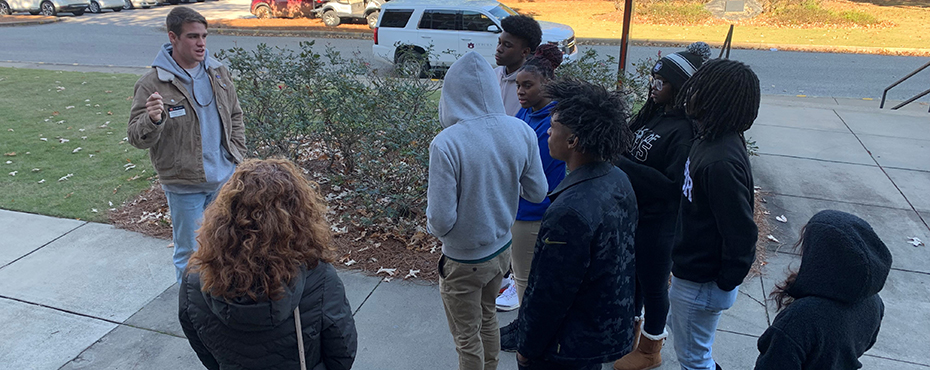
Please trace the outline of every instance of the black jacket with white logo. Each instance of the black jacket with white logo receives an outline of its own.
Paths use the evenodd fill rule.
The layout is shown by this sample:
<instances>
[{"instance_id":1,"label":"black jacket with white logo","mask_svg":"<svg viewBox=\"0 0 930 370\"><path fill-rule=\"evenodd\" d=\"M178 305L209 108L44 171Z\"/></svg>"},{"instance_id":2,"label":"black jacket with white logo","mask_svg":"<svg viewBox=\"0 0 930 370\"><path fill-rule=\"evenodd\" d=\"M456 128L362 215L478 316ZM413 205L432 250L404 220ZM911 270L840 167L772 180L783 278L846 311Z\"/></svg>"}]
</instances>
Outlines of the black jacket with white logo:
<instances>
[{"instance_id":1,"label":"black jacket with white logo","mask_svg":"<svg viewBox=\"0 0 930 370\"><path fill-rule=\"evenodd\" d=\"M742 137L735 132L712 140L697 139L692 146L685 168L679 216L674 245L672 250L673 276L698 283L715 282L720 289L730 291L742 283L754 260L757 228L753 218L754 196L753 178L747 151Z\"/></svg>"}]
</instances>

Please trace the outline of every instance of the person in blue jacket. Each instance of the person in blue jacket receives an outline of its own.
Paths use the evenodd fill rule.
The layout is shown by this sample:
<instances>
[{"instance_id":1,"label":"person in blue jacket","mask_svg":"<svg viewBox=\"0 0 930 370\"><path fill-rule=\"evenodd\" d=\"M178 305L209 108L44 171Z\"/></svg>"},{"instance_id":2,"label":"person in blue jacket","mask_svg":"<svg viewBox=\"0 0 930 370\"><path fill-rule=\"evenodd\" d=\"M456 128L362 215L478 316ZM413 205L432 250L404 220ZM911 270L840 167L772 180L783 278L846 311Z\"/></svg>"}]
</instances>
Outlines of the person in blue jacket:
<instances>
[{"instance_id":1,"label":"person in blue jacket","mask_svg":"<svg viewBox=\"0 0 930 370\"><path fill-rule=\"evenodd\" d=\"M545 84L554 79L554 70L562 63L562 54L556 45L545 44L536 49L536 54L528 59L517 73L517 97L522 107L515 116L527 123L536 133L542 165L547 179L548 187L547 191L551 192L565 176L565 162L550 157L547 141L549 136L547 132L550 126L550 109L557 103L543 93ZM550 203L548 197L542 203L533 203L521 197L515 222L512 228L513 244L511 261L514 283L507 287L497 299L496 303L498 311L511 311L519 307L529 276L534 247L541 220ZM501 330L504 334L516 326L509 325ZM502 349L513 350L512 346L506 346Z\"/></svg>"}]
</instances>

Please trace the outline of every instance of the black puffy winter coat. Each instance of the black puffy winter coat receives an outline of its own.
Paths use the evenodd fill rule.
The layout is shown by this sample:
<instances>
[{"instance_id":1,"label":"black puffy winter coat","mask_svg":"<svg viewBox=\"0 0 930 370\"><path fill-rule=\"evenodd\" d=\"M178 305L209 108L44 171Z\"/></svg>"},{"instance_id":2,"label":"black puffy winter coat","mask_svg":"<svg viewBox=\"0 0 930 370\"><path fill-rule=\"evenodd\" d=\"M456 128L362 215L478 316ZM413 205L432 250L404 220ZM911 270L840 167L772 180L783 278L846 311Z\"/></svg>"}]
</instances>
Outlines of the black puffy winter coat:
<instances>
[{"instance_id":1,"label":"black puffy winter coat","mask_svg":"<svg viewBox=\"0 0 930 370\"><path fill-rule=\"evenodd\" d=\"M179 295L179 319L184 332L204 366L209 369L299 369L299 355L293 310L299 305L307 370L332 370L351 369L357 351L357 335L355 325L343 285L332 265L320 262L317 267L307 270L302 268L299 276L287 290L285 298L275 301L256 302L246 297L230 302L201 291L200 276L195 273L183 277Z\"/></svg>"}]
</instances>

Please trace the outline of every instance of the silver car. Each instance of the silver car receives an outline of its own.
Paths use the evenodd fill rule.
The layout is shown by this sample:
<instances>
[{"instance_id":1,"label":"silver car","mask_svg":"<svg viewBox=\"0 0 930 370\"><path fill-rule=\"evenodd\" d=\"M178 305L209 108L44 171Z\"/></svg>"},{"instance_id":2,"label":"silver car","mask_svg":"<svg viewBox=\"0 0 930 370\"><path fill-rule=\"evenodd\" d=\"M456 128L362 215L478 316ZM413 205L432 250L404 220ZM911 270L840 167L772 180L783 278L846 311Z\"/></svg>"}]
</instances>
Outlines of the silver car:
<instances>
[{"instance_id":1,"label":"silver car","mask_svg":"<svg viewBox=\"0 0 930 370\"><path fill-rule=\"evenodd\" d=\"M89 0L0 0L0 15L8 15L18 12L27 12L33 15L55 16L62 12L67 13L71 13L76 16L83 15L90 4Z\"/></svg>"},{"instance_id":2,"label":"silver car","mask_svg":"<svg viewBox=\"0 0 930 370\"><path fill-rule=\"evenodd\" d=\"M115 12L118 12L124 9L125 4L125 0L90 0L90 4L87 9L92 13L100 13L106 9L110 9Z\"/></svg>"}]
</instances>

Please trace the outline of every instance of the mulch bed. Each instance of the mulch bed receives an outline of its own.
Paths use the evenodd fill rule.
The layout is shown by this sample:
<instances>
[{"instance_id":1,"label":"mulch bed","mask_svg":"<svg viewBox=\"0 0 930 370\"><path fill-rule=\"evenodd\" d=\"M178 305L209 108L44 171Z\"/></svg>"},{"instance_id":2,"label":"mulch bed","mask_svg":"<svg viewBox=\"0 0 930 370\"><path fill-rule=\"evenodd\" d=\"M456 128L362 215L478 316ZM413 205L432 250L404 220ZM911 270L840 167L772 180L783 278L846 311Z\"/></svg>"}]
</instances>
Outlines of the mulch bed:
<instances>
[{"instance_id":1,"label":"mulch bed","mask_svg":"<svg viewBox=\"0 0 930 370\"><path fill-rule=\"evenodd\" d=\"M433 284L438 281L436 266L441 253L436 238L421 232L416 233L406 241L403 236L388 232L370 231L378 228L332 223L334 230L333 244L334 248L334 265L340 268L361 271L367 274L382 277L387 281L398 280L415 280ZM171 240L171 229L166 199L160 185L156 182L152 187L108 214L110 222L117 227L166 240ZM758 191L755 198L755 220L759 228L759 239L757 243L757 256L750 271L750 276L759 276L766 261L766 246L769 242L765 237L771 233L772 228L768 220L770 217L765 207L765 198L770 194ZM354 207L340 199L329 202L330 209L337 211L332 219L341 219L341 215ZM320 183L320 192L325 195L334 193L333 186L326 183Z\"/></svg>"}]
</instances>

